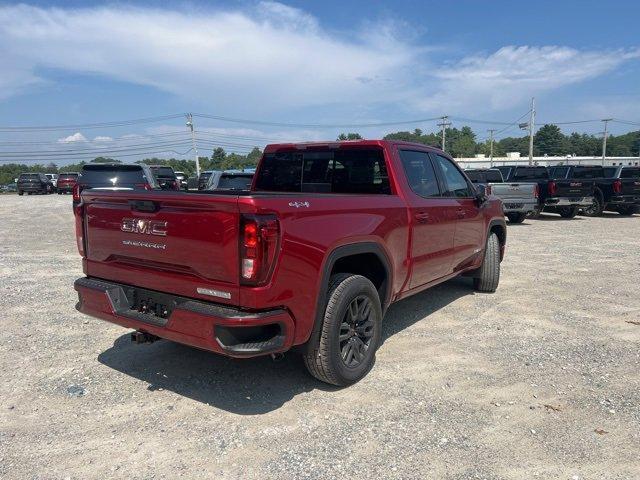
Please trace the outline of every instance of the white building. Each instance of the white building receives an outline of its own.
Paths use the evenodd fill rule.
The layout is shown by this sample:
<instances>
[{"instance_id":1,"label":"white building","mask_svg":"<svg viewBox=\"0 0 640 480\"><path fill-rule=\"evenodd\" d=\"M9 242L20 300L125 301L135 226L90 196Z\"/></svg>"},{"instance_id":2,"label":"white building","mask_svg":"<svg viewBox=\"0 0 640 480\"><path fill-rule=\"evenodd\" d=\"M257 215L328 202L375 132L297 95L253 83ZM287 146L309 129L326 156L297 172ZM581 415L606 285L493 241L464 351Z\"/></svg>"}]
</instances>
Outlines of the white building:
<instances>
[{"instance_id":1,"label":"white building","mask_svg":"<svg viewBox=\"0 0 640 480\"><path fill-rule=\"evenodd\" d=\"M640 157L608 157L603 161L601 156L591 156L587 157L571 156L537 156L533 158L533 165L551 166L558 165L605 165L609 166L613 165L636 166L640 166ZM505 157L493 157L493 163L488 156L480 154L469 158L456 158L456 161L464 168L488 168L492 166L515 165L528 165L529 161L528 156L523 156L518 152L508 152Z\"/></svg>"}]
</instances>

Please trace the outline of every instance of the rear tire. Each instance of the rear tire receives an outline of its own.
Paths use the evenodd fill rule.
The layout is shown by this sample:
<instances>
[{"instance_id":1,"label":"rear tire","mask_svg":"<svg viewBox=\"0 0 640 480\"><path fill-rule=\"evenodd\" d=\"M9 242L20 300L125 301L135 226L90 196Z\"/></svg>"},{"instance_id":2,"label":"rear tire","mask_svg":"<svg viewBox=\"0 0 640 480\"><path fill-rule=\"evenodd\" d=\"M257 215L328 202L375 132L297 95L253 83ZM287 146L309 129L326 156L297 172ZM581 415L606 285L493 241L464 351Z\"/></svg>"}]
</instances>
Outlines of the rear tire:
<instances>
[{"instance_id":1,"label":"rear tire","mask_svg":"<svg viewBox=\"0 0 640 480\"><path fill-rule=\"evenodd\" d=\"M560 207L559 212L559 213L562 218L571 219L575 217L577 215L578 211L578 207Z\"/></svg>"},{"instance_id":2,"label":"rear tire","mask_svg":"<svg viewBox=\"0 0 640 480\"><path fill-rule=\"evenodd\" d=\"M473 279L474 289L480 292L491 293L495 292L498 286L500 277L500 245L498 237L495 233L490 233L486 246L482 265L478 271L478 275Z\"/></svg>"},{"instance_id":3,"label":"rear tire","mask_svg":"<svg viewBox=\"0 0 640 480\"><path fill-rule=\"evenodd\" d=\"M533 211L528 214L528 218L532 219L536 219L540 217L541 211L542 211L540 207L536 207Z\"/></svg>"},{"instance_id":4,"label":"rear tire","mask_svg":"<svg viewBox=\"0 0 640 480\"><path fill-rule=\"evenodd\" d=\"M508 213L507 215L507 219L508 217L510 223L518 224L522 223L525 219L527 215L523 212L518 212L516 213Z\"/></svg>"},{"instance_id":5,"label":"rear tire","mask_svg":"<svg viewBox=\"0 0 640 480\"><path fill-rule=\"evenodd\" d=\"M18 195L22 196L24 193L23 191L18 191Z\"/></svg>"},{"instance_id":6,"label":"rear tire","mask_svg":"<svg viewBox=\"0 0 640 480\"><path fill-rule=\"evenodd\" d=\"M369 372L375 362L375 353L380 343L381 335L382 313L378 292L372 282L364 276L348 274L336 274L331 277L327 297L327 301L319 340L316 346L303 355L304 363L311 375L326 383L338 386L346 386L357 382Z\"/></svg>"},{"instance_id":7,"label":"rear tire","mask_svg":"<svg viewBox=\"0 0 640 480\"><path fill-rule=\"evenodd\" d=\"M597 217L602 215L604 208L604 203L601 195L596 192L594 195L594 199L592 205L583 209L583 215L590 217Z\"/></svg>"}]
</instances>

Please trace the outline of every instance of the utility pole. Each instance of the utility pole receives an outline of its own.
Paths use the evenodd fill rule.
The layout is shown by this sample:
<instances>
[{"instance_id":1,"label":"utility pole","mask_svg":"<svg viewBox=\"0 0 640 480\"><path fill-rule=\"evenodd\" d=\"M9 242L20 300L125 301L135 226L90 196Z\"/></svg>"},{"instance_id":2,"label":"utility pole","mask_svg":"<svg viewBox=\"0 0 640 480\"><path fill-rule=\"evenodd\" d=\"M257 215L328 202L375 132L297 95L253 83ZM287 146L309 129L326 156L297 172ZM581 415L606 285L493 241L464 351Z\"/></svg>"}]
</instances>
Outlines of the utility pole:
<instances>
[{"instance_id":1,"label":"utility pole","mask_svg":"<svg viewBox=\"0 0 640 480\"><path fill-rule=\"evenodd\" d=\"M446 127L451 125L451 124L448 120L448 116L444 115L446 116L441 117L442 122L438 124L437 125L442 127L442 131L441 135L442 141L441 147L442 151L445 151L446 128Z\"/></svg>"},{"instance_id":2,"label":"utility pole","mask_svg":"<svg viewBox=\"0 0 640 480\"><path fill-rule=\"evenodd\" d=\"M489 129L488 131L490 134L490 167L493 168L493 156L494 138L494 134L496 131L496 129Z\"/></svg>"},{"instance_id":3,"label":"utility pole","mask_svg":"<svg viewBox=\"0 0 640 480\"><path fill-rule=\"evenodd\" d=\"M606 155L606 151L608 132L608 122L612 120L611 118L601 120L605 123L604 124L603 141L602 148L602 166L606 165L605 164Z\"/></svg>"},{"instance_id":4,"label":"utility pole","mask_svg":"<svg viewBox=\"0 0 640 480\"><path fill-rule=\"evenodd\" d=\"M192 140L192 147L195 153L196 175L198 179L200 176L200 169L198 153L195 138L195 134L192 116L192 113L186 114L187 119L186 126L190 128Z\"/></svg>"},{"instance_id":5,"label":"utility pole","mask_svg":"<svg viewBox=\"0 0 640 480\"><path fill-rule=\"evenodd\" d=\"M529 166L533 165L533 140L535 124L535 99L536 98L532 97L531 102L530 118L529 125Z\"/></svg>"}]
</instances>

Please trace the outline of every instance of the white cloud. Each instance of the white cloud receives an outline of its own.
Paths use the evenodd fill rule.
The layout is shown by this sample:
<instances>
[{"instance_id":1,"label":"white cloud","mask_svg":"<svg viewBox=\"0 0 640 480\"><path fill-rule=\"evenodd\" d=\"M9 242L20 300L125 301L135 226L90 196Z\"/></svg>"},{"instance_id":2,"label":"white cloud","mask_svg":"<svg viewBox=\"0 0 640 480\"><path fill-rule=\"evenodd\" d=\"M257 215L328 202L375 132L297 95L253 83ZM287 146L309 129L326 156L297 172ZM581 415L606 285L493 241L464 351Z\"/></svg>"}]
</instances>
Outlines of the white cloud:
<instances>
[{"instance_id":1,"label":"white cloud","mask_svg":"<svg viewBox=\"0 0 640 480\"><path fill-rule=\"evenodd\" d=\"M277 2L265 1L243 10L219 10L184 11L116 6L81 8L43 8L24 5L0 6L0 98L22 92L48 80L38 75L50 68L76 73L90 73L121 81L153 87L197 102L205 108L229 115L284 118L307 107L322 107L322 114L317 114L318 123L332 116L354 121L373 106L382 106L384 111L438 114L471 114L475 111L503 110L526 104L530 96L587 80L602 75L639 56L639 50L584 51L561 46L506 46L494 52L472 55L438 65L432 57L437 45L419 45L398 35L403 22L391 20L376 24L365 21L348 32L335 32L325 29L313 15ZM388 120L372 114L372 121Z\"/></svg>"},{"instance_id":2,"label":"white cloud","mask_svg":"<svg viewBox=\"0 0 640 480\"><path fill-rule=\"evenodd\" d=\"M74 143L83 142L87 142L87 138L81 133L80 132L76 132L76 133L66 137L58 139L57 142L63 144Z\"/></svg>"},{"instance_id":3,"label":"white cloud","mask_svg":"<svg viewBox=\"0 0 640 480\"><path fill-rule=\"evenodd\" d=\"M93 142L100 143L112 142L113 140L113 138L109 136L97 136L93 138Z\"/></svg>"},{"instance_id":4,"label":"white cloud","mask_svg":"<svg viewBox=\"0 0 640 480\"><path fill-rule=\"evenodd\" d=\"M534 95L597 77L616 68L626 61L640 58L640 50L583 51L559 46L530 47L525 46L506 46L491 54L469 56L452 65L439 69L435 75L442 83L441 89L422 103L425 108L452 111L482 103L495 110L505 109L522 102Z\"/></svg>"},{"instance_id":5,"label":"white cloud","mask_svg":"<svg viewBox=\"0 0 640 480\"><path fill-rule=\"evenodd\" d=\"M274 2L264 2L248 12L230 11L184 12L124 7L109 7L78 9L42 8L23 5L0 7L0 43L13 46L7 64L21 75L32 75L41 67L100 74L111 78L154 87L211 104L231 106L239 102L269 107L313 104L367 99L381 90L393 91L385 79L408 64L413 54L412 49L400 42L382 42L373 34L365 38L356 33L349 39L339 39L322 30L315 19L302 11Z\"/></svg>"}]
</instances>

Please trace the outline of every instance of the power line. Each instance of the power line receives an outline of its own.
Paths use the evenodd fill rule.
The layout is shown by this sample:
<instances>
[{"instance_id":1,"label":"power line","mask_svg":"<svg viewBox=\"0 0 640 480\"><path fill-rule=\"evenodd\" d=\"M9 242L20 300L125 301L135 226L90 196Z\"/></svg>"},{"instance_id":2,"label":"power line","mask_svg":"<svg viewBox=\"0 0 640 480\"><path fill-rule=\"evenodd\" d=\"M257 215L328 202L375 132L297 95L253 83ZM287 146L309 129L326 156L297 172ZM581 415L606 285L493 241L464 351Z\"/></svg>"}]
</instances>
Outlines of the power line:
<instances>
[{"instance_id":1,"label":"power line","mask_svg":"<svg viewBox=\"0 0 640 480\"><path fill-rule=\"evenodd\" d=\"M361 123L341 124L318 124L290 123L276 122L248 119L244 119L197 113L194 113L193 116L204 118L213 119L226 122L234 123L284 127L305 128L360 128L386 126L416 124L429 122L441 119L441 117L437 117L420 119L388 122Z\"/></svg>"},{"instance_id":2,"label":"power line","mask_svg":"<svg viewBox=\"0 0 640 480\"><path fill-rule=\"evenodd\" d=\"M60 130L83 129L108 128L134 125L138 124L155 123L161 121L169 120L182 117L182 114L171 114L173 115L168 115L135 119L118 121L95 123L59 125L35 126L0 126L0 131L14 132L19 131L51 131Z\"/></svg>"}]
</instances>

